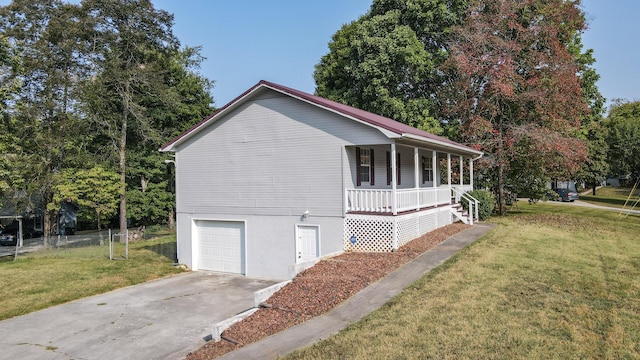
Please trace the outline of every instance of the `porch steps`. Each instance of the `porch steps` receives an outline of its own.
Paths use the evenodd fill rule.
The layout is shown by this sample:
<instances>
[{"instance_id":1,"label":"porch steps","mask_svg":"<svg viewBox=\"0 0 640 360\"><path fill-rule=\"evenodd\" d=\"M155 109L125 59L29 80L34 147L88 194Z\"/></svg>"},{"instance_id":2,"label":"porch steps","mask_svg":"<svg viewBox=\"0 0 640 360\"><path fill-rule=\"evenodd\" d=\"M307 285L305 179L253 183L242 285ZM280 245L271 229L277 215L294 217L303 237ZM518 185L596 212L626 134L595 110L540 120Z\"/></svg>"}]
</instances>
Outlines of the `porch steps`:
<instances>
[{"instance_id":1,"label":"porch steps","mask_svg":"<svg viewBox=\"0 0 640 360\"><path fill-rule=\"evenodd\" d=\"M452 205L451 210L452 214L459 220L463 222L465 224L472 224L472 219L471 219L467 210L463 208L462 204L458 203Z\"/></svg>"}]
</instances>

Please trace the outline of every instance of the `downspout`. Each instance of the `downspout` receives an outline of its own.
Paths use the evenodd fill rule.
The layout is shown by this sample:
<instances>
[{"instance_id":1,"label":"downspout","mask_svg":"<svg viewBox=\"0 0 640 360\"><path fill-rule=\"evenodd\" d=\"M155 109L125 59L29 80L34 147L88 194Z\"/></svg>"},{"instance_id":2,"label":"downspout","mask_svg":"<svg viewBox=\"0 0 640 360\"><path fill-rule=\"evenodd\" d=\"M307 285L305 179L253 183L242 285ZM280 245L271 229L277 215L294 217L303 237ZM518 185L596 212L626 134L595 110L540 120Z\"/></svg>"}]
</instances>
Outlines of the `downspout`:
<instances>
[{"instance_id":1,"label":"downspout","mask_svg":"<svg viewBox=\"0 0 640 360\"><path fill-rule=\"evenodd\" d=\"M470 181L471 189L474 190L474 177L473 162L477 160L478 160L484 156L484 154L482 154L474 158L470 158Z\"/></svg>"}]
</instances>

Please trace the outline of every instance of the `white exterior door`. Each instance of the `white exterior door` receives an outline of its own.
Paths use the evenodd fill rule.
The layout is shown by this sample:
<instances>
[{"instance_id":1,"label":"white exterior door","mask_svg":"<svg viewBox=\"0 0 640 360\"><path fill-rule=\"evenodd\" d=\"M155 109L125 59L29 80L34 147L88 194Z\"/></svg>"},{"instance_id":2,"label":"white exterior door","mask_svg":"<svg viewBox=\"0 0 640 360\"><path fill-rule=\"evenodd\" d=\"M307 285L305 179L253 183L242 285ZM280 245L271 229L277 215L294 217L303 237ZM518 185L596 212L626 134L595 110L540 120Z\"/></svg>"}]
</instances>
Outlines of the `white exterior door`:
<instances>
[{"instance_id":1,"label":"white exterior door","mask_svg":"<svg viewBox=\"0 0 640 360\"><path fill-rule=\"evenodd\" d=\"M319 248L319 226L303 225L297 225L296 230L296 263L304 262L318 258L320 253Z\"/></svg>"},{"instance_id":2,"label":"white exterior door","mask_svg":"<svg viewBox=\"0 0 640 360\"><path fill-rule=\"evenodd\" d=\"M198 269L239 274L245 274L245 261L244 256L245 242L244 229L245 227L243 222L220 221L197 221L199 244Z\"/></svg>"}]
</instances>

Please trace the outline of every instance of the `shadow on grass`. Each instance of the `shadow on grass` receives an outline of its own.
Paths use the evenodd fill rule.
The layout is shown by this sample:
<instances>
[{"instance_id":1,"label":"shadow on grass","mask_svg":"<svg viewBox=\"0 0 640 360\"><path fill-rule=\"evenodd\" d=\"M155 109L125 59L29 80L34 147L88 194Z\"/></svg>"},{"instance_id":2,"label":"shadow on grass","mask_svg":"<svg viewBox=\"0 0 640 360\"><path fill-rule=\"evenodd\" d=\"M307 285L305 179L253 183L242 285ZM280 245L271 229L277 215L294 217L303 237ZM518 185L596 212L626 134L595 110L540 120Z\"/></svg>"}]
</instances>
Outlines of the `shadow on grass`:
<instances>
[{"instance_id":1,"label":"shadow on grass","mask_svg":"<svg viewBox=\"0 0 640 360\"><path fill-rule=\"evenodd\" d=\"M169 242L167 243L162 243L144 246L142 249L152 251L171 260L173 262L177 262L177 242Z\"/></svg>"},{"instance_id":2,"label":"shadow on grass","mask_svg":"<svg viewBox=\"0 0 640 360\"><path fill-rule=\"evenodd\" d=\"M602 198L590 196L584 196L584 195L580 197L580 200L587 202L604 206L611 206L621 208L625 205L626 199L606 198ZM627 207L631 206L635 203L636 199L631 198L627 203Z\"/></svg>"}]
</instances>

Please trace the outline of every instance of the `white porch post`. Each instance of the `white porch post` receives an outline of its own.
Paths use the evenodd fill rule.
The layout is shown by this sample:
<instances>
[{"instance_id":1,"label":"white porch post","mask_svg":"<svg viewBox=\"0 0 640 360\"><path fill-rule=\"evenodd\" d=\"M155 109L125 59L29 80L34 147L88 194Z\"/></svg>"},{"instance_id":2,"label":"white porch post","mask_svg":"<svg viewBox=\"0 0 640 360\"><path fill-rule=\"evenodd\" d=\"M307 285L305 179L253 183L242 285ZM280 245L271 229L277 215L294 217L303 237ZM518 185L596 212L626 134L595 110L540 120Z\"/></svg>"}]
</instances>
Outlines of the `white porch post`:
<instances>
[{"instance_id":1,"label":"white porch post","mask_svg":"<svg viewBox=\"0 0 640 360\"><path fill-rule=\"evenodd\" d=\"M434 149L434 151L432 151L432 170L433 174L432 178L433 182L433 187L434 189L438 187L437 184L437 172L438 168L437 159L437 153Z\"/></svg>"},{"instance_id":2,"label":"white porch post","mask_svg":"<svg viewBox=\"0 0 640 360\"><path fill-rule=\"evenodd\" d=\"M453 194L452 193L452 182L451 163L451 154L449 153L447 153L447 171L448 177L449 197L449 201L450 201Z\"/></svg>"},{"instance_id":3,"label":"white porch post","mask_svg":"<svg viewBox=\"0 0 640 360\"><path fill-rule=\"evenodd\" d=\"M394 141L391 145L391 167L392 179L391 183L392 187L392 211L393 215L397 215L397 177L396 170L397 166L396 161L396 145Z\"/></svg>"},{"instance_id":4,"label":"white porch post","mask_svg":"<svg viewBox=\"0 0 640 360\"><path fill-rule=\"evenodd\" d=\"M437 160L437 155L436 150L432 151L432 185L435 196L436 201L435 202L435 206L437 207L439 203L437 188L437 171L438 167Z\"/></svg>"},{"instance_id":5,"label":"white porch post","mask_svg":"<svg viewBox=\"0 0 640 360\"><path fill-rule=\"evenodd\" d=\"M447 161L448 185L451 190L452 187L451 164L451 154L449 153L447 153Z\"/></svg>"},{"instance_id":6,"label":"white porch post","mask_svg":"<svg viewBox=\"0 0 640 360\"><path fill-rule=\"evenodd\" d=\"M469 168L470 174L470 185L472 191L474 188L474 179L473 164L473 160L471 157L470 160Z\"/></svg>"},{"instance_id":7,"label":"white porch post","mask_svg":"<svg viewBox=\"0 0 640 360\"><path fill-rule=\"evenodd\" d=\"M414 147L414 178L416 198L416 207L418 211L420 208L420 191L419 193L420 185L420 175L419 177L420 172L419 151L417 147Z\"/></svg>"},{"instance_id":8,"label":"white porch post","mask_svg":"<svg viewBox=\"0 0 640 360\"><path fill-rule=\"evenodd\" d=\"M464 184L463 173L463 169L464 161L463 156L460 156L459 159L459 173L460 181L459 181L461 188L462 188Z\"/></svg>"}]
</instances>

